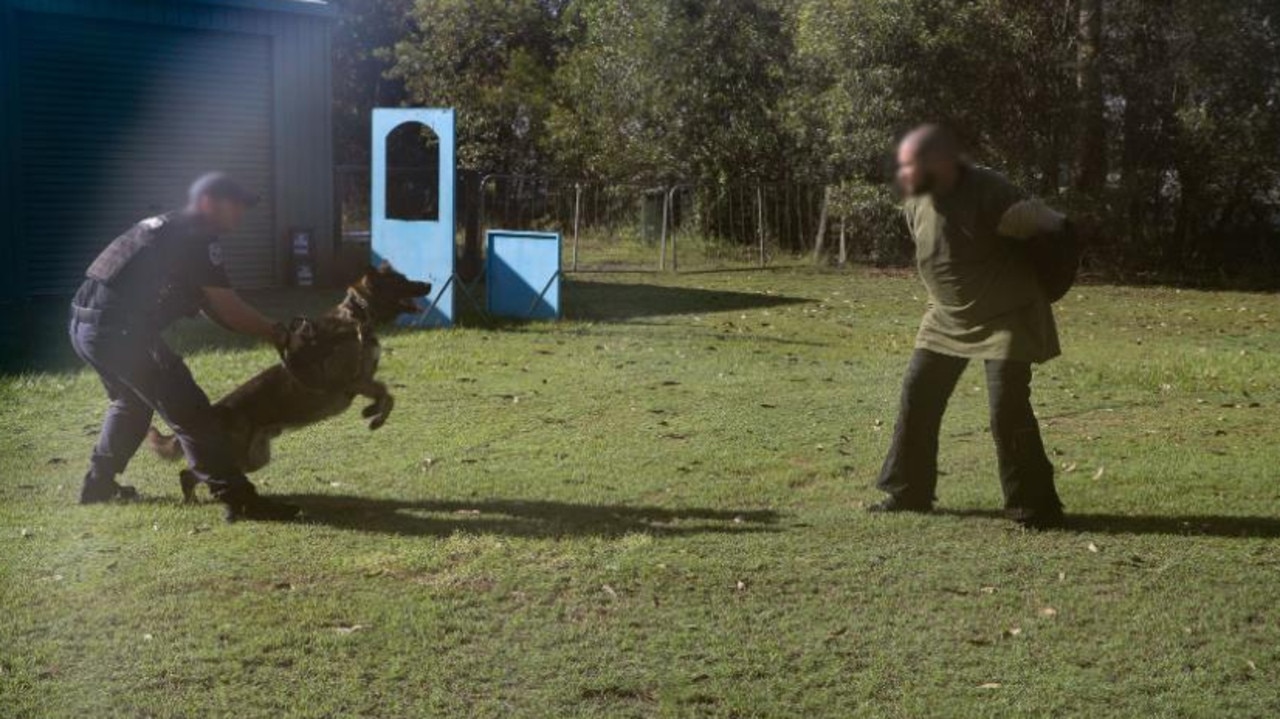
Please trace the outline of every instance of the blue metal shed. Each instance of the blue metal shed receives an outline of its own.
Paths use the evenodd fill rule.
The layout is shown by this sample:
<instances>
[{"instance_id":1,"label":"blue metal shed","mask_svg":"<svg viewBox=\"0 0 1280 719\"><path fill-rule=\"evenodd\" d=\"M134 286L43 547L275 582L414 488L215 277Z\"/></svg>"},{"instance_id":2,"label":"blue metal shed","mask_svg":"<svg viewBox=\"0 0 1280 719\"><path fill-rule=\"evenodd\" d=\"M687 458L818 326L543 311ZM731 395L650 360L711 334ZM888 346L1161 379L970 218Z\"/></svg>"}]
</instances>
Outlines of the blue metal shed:
<instances>
[{"instance_id":1,"label":"blue metal shed","mask_svg":"<svg viewBox=\"0 0 1280 719\"><path fill-rule=\"evenodd\" d=\"M72 292L88 262L100 248L136 220L183 204L187 183L202 171L221 168L262 193L265 201L250 213L243 231L224 239L229 270L238 287L282 284L288 275L289 229L311 229L321 278L328 276L333 262L333 220L330 33L335 11L320 0L0 0L0 229L0 299Z\"/></svg>"}]
</instances>

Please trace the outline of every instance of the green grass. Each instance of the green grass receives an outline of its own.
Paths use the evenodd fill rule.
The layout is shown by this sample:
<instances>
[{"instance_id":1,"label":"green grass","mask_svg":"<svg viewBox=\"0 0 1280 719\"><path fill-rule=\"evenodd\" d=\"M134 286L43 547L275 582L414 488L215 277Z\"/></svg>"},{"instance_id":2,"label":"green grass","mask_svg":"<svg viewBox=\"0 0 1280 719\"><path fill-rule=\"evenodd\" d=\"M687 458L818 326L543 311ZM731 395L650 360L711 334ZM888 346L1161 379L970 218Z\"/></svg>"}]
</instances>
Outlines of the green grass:
<instances>
[{"instance_id":1,"label":"green grass","mask_svg":"<svg viewBox=\"0 0 1280 719\"><path fill-rule=\"evenodd\" d=\"M979 371L965 374L943 429L941 515L886 518L863 513L893 420L896 392L924 299L917 280L904 276L783 270L671 276L589 275L566 286L569 319L561 323L389 335L382 375L397 392L398 406L386 428L370 434L355 412L281 439L274 463L254 477L264 491L302 503L309 522L223 525L214 505L180 506L175 467L139 455L127 476L149 499L133 506L76 507L75 493L105 401L95 377L49 357L50 372L8 375L0 389L0 716L410 716L1273 717L1280 714L1280 303L1275 296L1082 286L1059 306L1066 355L1038 370L1035 397L1064 498L1079 530L1026 534L990 514L1000 503ZM215 396L271 361L269 351L232 342L212 328L193 324L176 332L197 377ZM258 299L282 315L286 306L316 308L323 297L273 294ZM30 343L61 342L56 326Z\"/></svg>"}]
</instances>

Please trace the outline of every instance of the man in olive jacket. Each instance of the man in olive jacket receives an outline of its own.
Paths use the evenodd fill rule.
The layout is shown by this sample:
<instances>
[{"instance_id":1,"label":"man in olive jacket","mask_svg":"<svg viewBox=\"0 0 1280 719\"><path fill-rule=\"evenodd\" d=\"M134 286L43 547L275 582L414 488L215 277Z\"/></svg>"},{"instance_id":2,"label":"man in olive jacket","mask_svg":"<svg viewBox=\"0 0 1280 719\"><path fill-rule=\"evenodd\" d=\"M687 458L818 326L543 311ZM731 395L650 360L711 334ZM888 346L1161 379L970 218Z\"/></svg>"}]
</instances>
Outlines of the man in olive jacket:
<instances>
[{"instance_id":1,"label":"man in olive jacket","mask_svg":"<svg viewBox=\"0 0 1280 719\"><path fill-rule=\"evenodd\" d=\"M907 197L903 209L915 245L917 266L929 295L929 307L921 324L903 384L898 417L890 449L876 485L890 496L869 508L873 512L931 512L935 498L939 431L946 405L969 360L984 360L991 422L1006 510L1011 518L1031 528L1060 527L1065 521L1054 483L1054 469L1045 452L1030 400L1031 365L1051 360L1061 352L1050 302L1019 242L1040 234L1061 230L1065 217L1029 198L999 174L964 162L954 137L943 128L931 125L918 128L905 137L898 149L898 180Z\"/></svg>"}]
</instances>

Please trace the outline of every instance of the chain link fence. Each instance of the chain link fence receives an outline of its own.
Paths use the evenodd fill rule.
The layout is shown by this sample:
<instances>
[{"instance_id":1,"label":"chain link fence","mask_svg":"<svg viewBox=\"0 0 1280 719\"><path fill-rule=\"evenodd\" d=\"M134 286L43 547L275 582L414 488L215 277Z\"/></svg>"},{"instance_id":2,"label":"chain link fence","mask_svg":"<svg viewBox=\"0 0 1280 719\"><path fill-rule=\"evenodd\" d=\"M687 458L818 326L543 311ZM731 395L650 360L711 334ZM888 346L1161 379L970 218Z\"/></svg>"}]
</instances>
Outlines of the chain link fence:
<instances>
[{"instance_id":1,"label":"chain link fence","mask_svg":"<svg viewBox=\"0 0 1280 719\"><path fill-rule=\"evenodd\" d=\"M478 266L487 229L558 232L563 238L562 265L567 272L698 272L776 266L781 264L868 262L883 264L902 261L902 254L894 249L900 238L880 237L866 215L896 212L894 204L880 199L852 202L839 189L815 184L746 182L706 184L643 185L539 176L487 174L459 171L456 190L458 257ZM367 262L369 242L369 169L361 166L339 167L335 183L341 244L339 255L349 267L360 268ZM419 205L429 213L434 179L416 168L392 168L399 180L393 185L407 194L399 200L410 210Z\"/></svg>"},{"instance_id":2,"label":"chain link fence","mask_svg":"<svg viewBox=\"0 0 1280 719\"><path fill-rule=\"evenodd\" d=\"M564 256L561 263L567 271L581 272L636 271L658 271L663 269L661 248L664 224L663 207L667 191L665 187L593 182L558 178L509 175L489 175L482 178L479 193L481 230L497 229L559 232L563 238Z\"/></svg>"}]
</instances>

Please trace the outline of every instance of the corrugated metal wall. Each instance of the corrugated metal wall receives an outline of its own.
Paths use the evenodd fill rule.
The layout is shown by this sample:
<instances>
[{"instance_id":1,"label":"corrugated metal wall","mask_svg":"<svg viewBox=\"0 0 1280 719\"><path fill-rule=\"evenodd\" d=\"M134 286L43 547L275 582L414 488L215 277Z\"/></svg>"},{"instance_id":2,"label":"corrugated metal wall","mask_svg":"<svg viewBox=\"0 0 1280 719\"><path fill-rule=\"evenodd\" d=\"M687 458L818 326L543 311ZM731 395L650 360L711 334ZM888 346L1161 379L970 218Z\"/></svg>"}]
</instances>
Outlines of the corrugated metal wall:
<instances>
[{"instance_id":1,"label":"corrugated metal wall","mask_svg":"<svg viewBox=\"0 0 1280 719\"><path fill-rule=\"evenodd\" d=\"M235 53L237 60L223 63L241 92L222 107L227 114L252 113L254 84L269 93L266 145L252 139L243 141L246 151L264 155L261 172L241 158L226 157L244 167L222 169L258 177L270 199L259 238L246 238L242 255L258 269L240 275L247 286L283 282L288 272L286 230L295 227L310 227L316 241L322 277L330 271L333 257L329 34L332 16L325 6L286 0L260 0L254 3L223 0L0 0L0 18L10 16L9 37L0 36L1 53L13 53L15 28L28 24L56 26L60 15L71 30L76 25L129 28L143 36L174 38L177 32L198 40L155 50L176 63L209 63L220 50ZM51 253L46 247L32 252L30 242L13 223L0 220L3 250L18 255L6 264L10 272L10 296L53 291L53 286L29 272ZM20 206L14 200L23 194L12 187L23 182L16 171L23 166L20 147L16 157L0 157L11 187L0 189L0 203L9 203L6 219L20 218L25 212L46 212L57 205L54 197L47 208ZM31 137L13 124L27 103L12 86L0 118L4 138ZM96 184L104 202L121 205L132 186L140 197L155 193L127 177L112 178L126 190ZM17 63L9 62L19 87L31 84L26 93L56 99L59 90L33 88L40 79ZM120 227L92 231L93 237L40 238L39 245L61 241L105 244ZM157 91L183 104L182 72L164 75L176 89ZM92 92L68 87L68 99L92 101ZM255 63L262 63L261 77L244 76ZM184 130L201 132L200 123L194 121ZM190 154L200 162L206 161L194 149ZM110 134L103 134L103 143L111 144ZM255 128L255 119L240 126ZM67 203L78 201L68 192ZM191 112L200 113L199 100ZM181 146L180 138L167 137Z\"/></svg>"},{"instance_id":2,"label":"corrugated metal wall","mask_svg":"<svg viewBox=\"0 0 1280 719\"><path fill-rule=\"evenodd\" d=\"M16 226L13 198L16 188L16 154L17 140L11 117L16 110L16 93L13 89L16 74L13 56L16 43L11 24L12 11L4 1L0 0L0 300L18 296L18 278Z\"/></svg>"}]
</instances>

